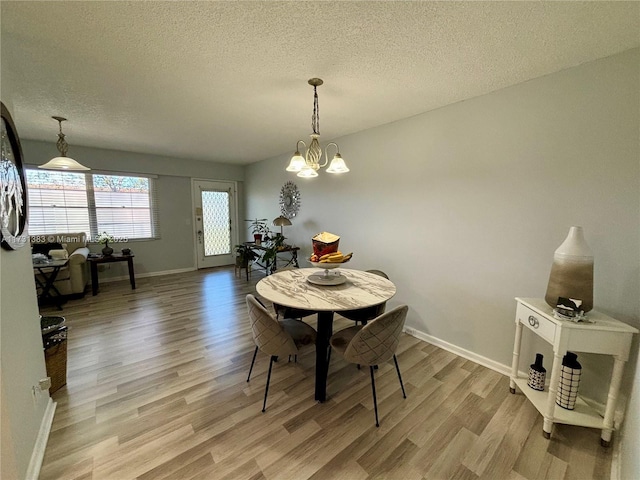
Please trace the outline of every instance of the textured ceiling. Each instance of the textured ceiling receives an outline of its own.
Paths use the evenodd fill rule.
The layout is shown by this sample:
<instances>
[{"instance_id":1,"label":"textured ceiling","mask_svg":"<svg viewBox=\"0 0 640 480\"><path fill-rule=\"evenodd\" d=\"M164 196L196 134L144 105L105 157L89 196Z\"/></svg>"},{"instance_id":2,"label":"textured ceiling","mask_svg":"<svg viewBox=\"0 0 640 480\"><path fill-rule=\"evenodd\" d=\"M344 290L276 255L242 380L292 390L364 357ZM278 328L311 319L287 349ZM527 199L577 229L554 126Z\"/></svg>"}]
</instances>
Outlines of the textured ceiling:
<instances>
[{"instance_id":1,"label":"textured ceiling","mask_svg":"<svg viewBox=\"0 0 640 480\"><path fill-rule=\"evenodd\" d=\"M297 139L309 139L313 91L306 81L312 77L324 78L325 84L319 88L320 126L323 141L401 119L612 54L640 45L640 4L636 2L160 2L1 2L1 90L10 92L14 119L22 138L51 141L53 155L57 126L52 114L69 118L64 128L70 147L81 145L230 163L246 164L293 150Z\"/></svg>"}]
</instances>

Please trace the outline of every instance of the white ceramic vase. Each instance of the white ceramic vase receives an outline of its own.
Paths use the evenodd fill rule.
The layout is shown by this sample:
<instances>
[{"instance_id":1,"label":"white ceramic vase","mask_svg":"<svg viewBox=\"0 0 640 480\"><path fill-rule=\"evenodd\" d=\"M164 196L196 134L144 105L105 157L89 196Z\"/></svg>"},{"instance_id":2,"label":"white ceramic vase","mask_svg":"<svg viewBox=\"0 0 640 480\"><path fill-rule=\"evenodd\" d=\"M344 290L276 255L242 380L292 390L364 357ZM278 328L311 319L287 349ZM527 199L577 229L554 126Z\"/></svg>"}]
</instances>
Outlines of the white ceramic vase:
<instances>
[{"instance_id":1,"label":"white ceramic vase","mask_svg":"<svg viewBox=\"0 0 640 480\"><path fill-rule=\"evenodd\" d=\"M582 227L578 226L572 226L566 239L555 252L547 289L545 300L552 307L556 307L558 298L561 297L582 300L582 308L585 313L593 309L593 281L594 259L592 252L585 240Z\"/></svg>"}]
</instances>

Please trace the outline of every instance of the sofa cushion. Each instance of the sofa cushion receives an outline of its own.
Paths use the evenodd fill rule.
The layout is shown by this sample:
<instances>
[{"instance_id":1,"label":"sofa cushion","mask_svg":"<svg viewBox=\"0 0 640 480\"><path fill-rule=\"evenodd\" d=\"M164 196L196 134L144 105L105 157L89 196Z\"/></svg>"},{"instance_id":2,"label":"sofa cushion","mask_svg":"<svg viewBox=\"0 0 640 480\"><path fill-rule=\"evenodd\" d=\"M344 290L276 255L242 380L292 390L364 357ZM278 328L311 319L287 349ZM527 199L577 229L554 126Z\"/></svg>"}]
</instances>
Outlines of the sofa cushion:
<instances>
[{"instance_id":1,"label":"sofa cushion","mask_svg":"<svg viewBox=\"0 0 640 480\"><path fill-rule=\"evenodd\" d=\"M56 241L66 245L66 248L69 254L70 255L79 248L85 247L87 243L87 235L83 232L79 232L77 233L66 233L56 234Z\"/></svg>"}]
</instances>

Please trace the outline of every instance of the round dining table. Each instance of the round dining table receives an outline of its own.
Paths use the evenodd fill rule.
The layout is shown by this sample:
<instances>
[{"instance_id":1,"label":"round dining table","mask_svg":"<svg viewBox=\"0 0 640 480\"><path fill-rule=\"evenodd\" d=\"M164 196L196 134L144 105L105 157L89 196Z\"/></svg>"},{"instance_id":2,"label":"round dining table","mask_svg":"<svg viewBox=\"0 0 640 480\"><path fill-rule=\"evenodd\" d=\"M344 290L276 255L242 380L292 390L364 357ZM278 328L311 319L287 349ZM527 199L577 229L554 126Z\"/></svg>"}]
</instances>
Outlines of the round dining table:
<instances>
[{"instance_id":1,"label":"round dining table","mask_svg":"<svg viewBox=\"0 0 640 480\"><path fill-rule=\"evenodd\" d=\"M334 269L327 272L318 268L303 268L279 271L262 279L256 285L257 294L276 304L297 309L309 310L318 312L317 326L315 399L321 402L326 401L327 359L330 338L332 334L334 312L352 310L375 306L387 301L395 295L397 287L389 280L376 274L363 271L340 268ZM326 275L325 274L345 277L344 283L337 285L318 285L307 280L312 275Z\"/></svg>"}]
</instances>

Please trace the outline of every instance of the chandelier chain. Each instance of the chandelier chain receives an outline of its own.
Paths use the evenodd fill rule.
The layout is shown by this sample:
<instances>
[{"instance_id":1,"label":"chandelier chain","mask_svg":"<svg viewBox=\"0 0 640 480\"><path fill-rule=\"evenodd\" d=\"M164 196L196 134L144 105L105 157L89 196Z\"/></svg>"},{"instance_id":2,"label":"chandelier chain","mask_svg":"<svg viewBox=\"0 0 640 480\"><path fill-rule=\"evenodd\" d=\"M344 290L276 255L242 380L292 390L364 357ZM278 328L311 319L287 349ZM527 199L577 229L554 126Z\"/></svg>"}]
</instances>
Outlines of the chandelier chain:
<instances>
[{"instance_id":1,"label":"chandelier chain","mask_svg":"<svg viewBox=\"0 0 640 480\"><path fill-rule=\"evenodd\" d=\"M314 103L312 121L312 129L313 133L319 135L319 106L317 90L317 86L314 85Z\"/></svg>"},{"instance_id":2,"label":"chandelier chain","mask_svg":"<svg viewBox=\"0 0 640 480\"><path fill-rule=\"evenodd\" d=\"M67 155L68 149L68 145L65 139L65 135L61 131L58 135L58 139L56 143L57 148L62 157L66 157Z\"/></svg>"}]
</instances>

